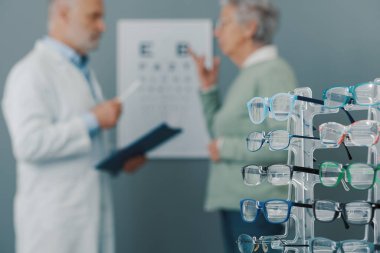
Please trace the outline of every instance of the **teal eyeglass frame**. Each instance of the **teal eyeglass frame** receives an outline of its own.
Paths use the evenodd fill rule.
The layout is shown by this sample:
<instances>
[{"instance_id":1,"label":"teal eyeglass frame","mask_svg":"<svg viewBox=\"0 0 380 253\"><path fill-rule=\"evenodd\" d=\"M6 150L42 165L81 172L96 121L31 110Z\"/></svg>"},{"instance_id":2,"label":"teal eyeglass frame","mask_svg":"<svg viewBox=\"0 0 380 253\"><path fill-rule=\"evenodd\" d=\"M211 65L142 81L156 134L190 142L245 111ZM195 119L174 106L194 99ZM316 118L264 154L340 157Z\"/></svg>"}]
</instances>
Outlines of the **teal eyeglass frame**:
<instances>
[{"instance_id":1,"label":"teal eyeglass frame","mask_svg":"<svg viewBox=\"0 0 380 253\"><path fill-rule=\"evenodd\" d=\"M288 114L284 117L280 119L279 117L272 117L277 120L282 121L286 120L291 116L293 109L294 111L295 101L297 100L322 105L324 104L322 100L310 98L308 97L297 95L292 95L288 93L278 93L270 97L255 97L249 100L246 104L251 122L255 124L259 124L261 123L268 117L269 113L273 111L271 108L273 107L273 101L276 97L281 96L287 96L292 100ZM258 98L262 98L265 102L263 106L264 108L264 114L262 120L258 121L254 121L251 111L253 101Z\"/></svg>"},{"instance_id":2,"label":"teal eyeglass frame","mask_svg":"<svg viewBox=\"0 0 380 253\"><path fill-rule=\"evenodd\" d=\"M321 183L326 187L333 188L338 186L344 177L346 177L347 181L346 182L353 188L357 190L367 190L372 188L375 184L376 183L380 183L380 179L378 177L378 171L380 171L380 164L376 165L372 164L362 164L372 168L374 172L372 184L368 187L364 188L359 188L352 185L352 177L350 172L350 168L356 165L360 165L362 163L342 164L338 163L329 161L325 161L320 164L319 169L319 173ZM322 180L325 176L323 176L323 168L322 168L325 164L329 163L333 164L342 169L341 173L340 171L336 182L336 183L330 186L323 183Z\"/></svg>"},{"instance_id":3,"label":"teal eyeglass frame","mask_svg":"<svg viewBox=\"0 0 380 253\"><path fill-rule=\"evenodd\" d=\"M344 86L335 86L328 89L323 90L322 100L324 101L324 105L325 107L330 109L341 108L348 104L364 106L373 106L380 105L380 98L378 103L368 104L358 103L357 98L356 89L364 85L368 85L372 84L378 86L380 85L376 83L372 82L367 82L365 83L361 83L351 86L348 87ZM343 100L340 105L334 106L327 106L326 104L326 100L328 100L327 93L332 90L330 89L335 89L337 88L342 88L346 90L348 94L351 94L351 96L347 95L340 94L336 94L334 95L342 97L344 96Z\"/></svg>"}]
</instances>

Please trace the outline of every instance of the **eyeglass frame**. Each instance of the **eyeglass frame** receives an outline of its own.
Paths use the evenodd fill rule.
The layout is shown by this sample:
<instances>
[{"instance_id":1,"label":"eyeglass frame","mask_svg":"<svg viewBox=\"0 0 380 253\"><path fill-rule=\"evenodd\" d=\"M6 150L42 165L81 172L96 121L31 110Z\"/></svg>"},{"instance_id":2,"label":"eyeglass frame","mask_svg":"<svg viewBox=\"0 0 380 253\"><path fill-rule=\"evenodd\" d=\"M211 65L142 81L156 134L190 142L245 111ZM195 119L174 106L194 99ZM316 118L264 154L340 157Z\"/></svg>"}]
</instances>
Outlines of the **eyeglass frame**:
<instances>
[{"instance_id":1,"label":"eyeglass frame","mask_svg":"<svg viewBox=\"0 0 380 253\"><path fill-rule=\"evenodd\" d=\"M295 102L296 100L313 103L321 105L324 105L323 101L321 100L316 99L308 97L297 95L292 95L288 93L278 93L270 97L254 97L249 100L246 104L251 122L254 124L259 124L263 122L268 116L269 112L271 112L272 111L273 101L275 97L281 95L285 95L289 96L292 100L291 107L291 109L286 119L283 120L285 120L289 118L292 113L294 109ZM258 122L254 122L251 113L251 109L253 101L253 100L257 98L261 98L267 103L263 103L264 107L264 114L265 114L262 121ZM277 120L280 120L275 117L273 117Z\"/></svg>"},{"instance_id":2,"label":"eyeglass frame","mask_svg":"<svg viewBox=\"0 0 380 253\"><path fill-rule=\"evenodd\" d=\"M308 204L281 199L269 199L265 201L259 201L252 199L242 199L240 202L240 209L242 220L247 223L251 223L255 222L260 212L262 212L266 220L270 223L275 224L279 224L287 222L289 220L290 216L291 209L293 206L307 208L312 208L314 217L317 221L325 223L331 223L337 219L341 217L343 221L345 228L347 229L350 227L349 224L354 225L367 225L372 223L374 215L376 209L380 209L380 203L376 203L365 201L355 201L344 203L342 203L330 200L315 200L312 204ZM353 203L366 203L370 205L372 209L371 212L371 216L370 220L366 223L361 224L357 224L349 222L346 218L346 206ZM265 204L271 201L280 201L288 203L288 212L285 220L281 222L273 222L269 221L268 217L268 213L266 212L266 208ZM316 213L316 204L321 201L331 202L335 204L336 210L334 210L334 217L329 221L324 221L317 218ZM244 217L243 212L243 207L244 201L248 201L247 200L251 201L255 201L257 210L255 218L251 221L247 221Z\"/></svg>"},{"instance_id":3,"label":"eyeglass frame","mask_svg":"<svg viewBox=\"0 0 380 253\"><path fill-rule=\"evenodd\" d=\"M288 167L290 171L290 180L292 180L293 174L293 172L303 172L313 174L319 174L319 170L300 166L283 164L274 164L267 166L261 166L253 164L249 164L251 165L246 165L241 168L241 171L244 183L249 186L253 186L252 185L246 184L245 181L245 169L249 167L250 166L254 166L259 167L260 171L267 172L269 168L269 167L279 165ZM260 173L260 175L264 175L267 177L267 173L263 174ZM266 178L267 179L268 181L268 178Z\"/></svg>"},{"instance_id":4,"label":"eyeglass frame","mask_svg":"<svg viewBox=\"0 0 380 253\"><path fill-rule=\"evenodd\" d=\"M327 89L324 89L322 95L322 99L326 108L333 109L338 108L342 108L346 105L352 105L369 106L373 106L380 105L380 101L379 103L369 105L365 104L360 104L356 102L356 91L355 93L356 88L361 86L370 84L379 85L374 82L368 82L364 83L360 83L355 85L349 86L337 86L331 87ZM327 92L334 88L343 88L347 89L348 93L351 93L352 96L346 96L345 94L346 99L345 102L342 103L342 105L334 107L328 106L325 105L325 101L327 98Z\"/></svg>"},{"instance_id":5,"label":"eyeglass frame","mask_svg":"<svg viewBox=\"0 0 380 253\"><path fill-rule=\"evenodd\" d=\"M260 212L262 212L262 213L267 221L268 222L272 224L280 224L284 223L288 221L290 217L291 210L293 206L297 207L312 208L312 204L307 204L296 202L290 201L292 200L278 199L269 199L265 201L259 201L252 199L245 198L247 199L242 199L240 202L240 209L242 220L247 223L254 223L257 219ZM267 203L271 201L280 201L288 204L288 210L287 215L285 220L280 222L273 222L268 219L268 214L266 210L266 203ZM257 210L255 218L251 221L247 221L244 217L243 212L243 205L246 200L251 201L255 201L256 206Z\"/></svg>"},{"instance_id":6,"label":"eyeglass frame","mask_svg":"<svg viewBox=\"0 0 380 253\"><path fill-rule=\"evenodd\" d=\"M250 252L255 252L259 249L260 245L262 245L264 253L268 251L268 245L266 245L273 242L276 240L282 243L285 249L286 242L278 236L273 236L273 237L275 240L265 241L267 240L257 239L256 236L252 236L245 234L240 234L238 238L235 242L238 246L240 252L242 253L244 252L240 251L239 244L239 238L242 236L246 236L250 238L252 243L252 251ZM300 244L293 244L290 246L299 247L307 247L310 245Z\"/></svg>"},{"instance_id":7,"label":"eyeglass frame","mask_svg":"<svg viewBox=\"0 0 380 253\"><path fill-rule=\"evenodd\" d=\"M343 180L355 189L360 190L367 190L372 188L375 184L376 183L380 181L380 180L377 176L377 172L380 171L380 164L374 165L375 164L359 163L343 164L335 162L327 161L323 161L319 166L319 173L321 184L325 186L326 187L331 187L329 188L335 187L342 181L344 176L348 180ZM355 165L359 165L359 164L368 166L372 168L374 172L373 179L371 186L365 189L359 189L352 185L351 178L351 174L347 174L349 173L349 169L350 167ZM330 186L326 185L322 183L322 166L327 163L333 163L339 166L342 170L339 174L337 181L334 185Z\"/></svg>"},{"instance_id":8,"label":"eyeglass frame","mask_svg":"<svg viewBox=\"0 0 380 253\"><path fill-rule=\"evenodd\" d=\"M376 209L380 209L380 203L376 203L365 201L355 201L344 203L342 203L330 200L315 200L312 205L314 218L318 221L321 222L326 223L330 223L334 221L339 218L342 218L345 228L347 229L350 227L349 224L354 225L367 225L371 223L372 223L374 215ZM348 204L352 204L353 203L366 203L370 205L372 209L371 213L371 217L368 223L359 224L355 224L350 222L346 219L346 207ZM331 221L324 221L317 218L316 213L316 209L315 207L317 202L319 202L320 201L328 201L335 204L336 209L338 210L335 210L334 216Z\"/></svg>"},{"instance_id":9,"label":"eyeglass frame","mask_svg":"<svg viewBox=\"0 0 380 253\"><path fill-rule=\"evenodd\" d=\"M374 145L379 142L380 138L380 124L378 121L372 120L360 120L353 122L350 125L346 125L348 126L335 122L327 122L320 125L318 130L321 137L321 133L324 127L328 124L335 124L340 126L343 127L343 132L340 138L341 140L336 143L337 145L343 143L344 143L345 138L349 138L351 128L354 125L361 122L367 122L376 123L378 128L378 133L376 139L371 145ZM321 140L322 142L322 139Z\"/></svg>"},{"instance_id":10,"label":"eyeglass frame","mask_svg":"<svg viewBox=\"0 0 380 253\"><path fill-rule=\"evenodd\" d=\"M336 249L333 249L333 252L337 252L338 249L342 250L342 247L344 243L357 242L366 243L369 247L371 251L369 252L374 252L374 250L380 250L380 244L376 244L365 240L349 240L335 241L327 238L321 237L317 237L309 240L309 244L287 244L282 240L279 241L282 243L283 248L290 247L308 247L310 248L310 252L313 253L313 242L317 240L323 240L333 242L337 245Z\"/></svg>"},{"instance_id":11,"label":"eyeglass frame","mask_svg":"<svg viewBox=\"0 0 380 253\"><path fill-rule=\"evenodd\" d=\"M260 175L265 175L267 180L268 180L267 176L267 172L270 166L285 166L289 168L290 174L290 180L292 180L293 172L301 172L311 174L319 175L319 179L321 184L326 187L332 188L337 187L342 180L346 183L350 184L351 187L358 190L367 190L372 188L376 183L380 181L380 180L377 176L377 172L380 171L380 164L376 165L372 164L361 163L343 164L330 161L325 161L319 164L319 169L305 167L293 165L281 164L274 164L267 166L261 166L253 164L243 166L241 169L243 180L244 183L249 186L256 186L254 185L245 183L245 169L250 166L254 166L258 167L260 171ZM374 170L373 181L370 187L363 189L359 189L352 185L351 180L350 174L347 174L350 166L357 165L359 164L366 165L370 167ZM337 181L334 185L331 186L325 185L322 181L322 166L327 163L333 163L339 166L343 170L339 174ZM344 180L343 177L345 175L348 180ZM263 173L265 170L265 174L261 174L261 170ZM261 180L260 183L261 185Z\"/></svg>"},{"instance_id":12,"label":"eyeglass frame","mask_svg":"<svg viewBox=\"0 0 380 253\"><path fill-rule=\"evenodd\" d=\"M295 100L296 100L313 103L316 104L321 105L327 108L324 104L324 100L317 99L303 96L297 95L290 95L289 93L290 96L294 96L292 105L293 109L292 110L294 109ZM264 100L273 100L272 98L277 95L281 94L289 94L287 93L278 93L269 98L267 97L254 97L249 100L246 104L248 111L249 117L252 123L255 124L259 124L263 122L267 116L267 114L264 118L260 123L257 123L253 122L251 114L250 109L252 102L253 99L258 98L263 98ZM348 118L351 123L355 122L355 120L349 112L343 107L336 107L342 109ZM270 101L270 103L269 108L267 104L266 107L268 111L272 106L272 102ZM336 108L328 108L330 109L334 109ZM291 113L290 113L288 117L289 118ZM269 112L265 113L268 114Z\"/></svg>"},{"instance_id":13,"label":"eyeglass frame","mask_svg":"<svg viewBox=\"0 0 380 253\"><path fill-rule=\"evenodd\" d=\"M308 136L304 136L292 134L285 130L274 130L267 133L264 132L266 131L258 132L251 132L248 136L254 133L258 133L262 135L261 142L261 144L259 148L253 151L248 148L248 142L251 141L248 137L246 138L247 144L247 149L251 152L255 152L259 150L263 147L264 143L269 143L269 146L270 150L276 151L277 150L285 150L290 146L290 142L292 138L299 138L308 139L319 140L319 138L317 137ZM270 144L270 136L277 131L283 131L288 133L288 143L286 147L281 149L273 149Z\"/></svg>"}]
</instances>

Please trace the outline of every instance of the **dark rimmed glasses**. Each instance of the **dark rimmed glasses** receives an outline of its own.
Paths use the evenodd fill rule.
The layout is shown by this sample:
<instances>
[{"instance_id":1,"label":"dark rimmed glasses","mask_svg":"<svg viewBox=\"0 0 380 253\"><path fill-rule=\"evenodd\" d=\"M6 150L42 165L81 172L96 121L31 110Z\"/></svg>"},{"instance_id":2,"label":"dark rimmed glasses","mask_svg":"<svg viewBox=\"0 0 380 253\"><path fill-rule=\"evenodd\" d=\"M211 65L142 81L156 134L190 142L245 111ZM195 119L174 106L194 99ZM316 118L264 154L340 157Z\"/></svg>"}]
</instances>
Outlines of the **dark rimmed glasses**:
<instances>
[{"instance_id":1,"label":"dark rimmed glasses","mask_svg":"<svg viewBox=\"0 0 380 253\"><path fill-rule=\"evenodd\" d=\"M312 208L315 219L321 222L329 223L341 217L347 230L349 228L349 224L354 225L366 225L371 223L373 219L375 210L380 208L380 204L363 201L355 201L347 203L341 203L329 200L318 200L310 204L299 203L287 200L279 199L272 199L265 201L259 201L252 199L243 199L240 203L241 214L243 221L250 223L255 222L260 212L262 212L267 221L274 224L283 223L288 221L290 216L292 206L307 208Z\"/></svg>"}]
</instances>

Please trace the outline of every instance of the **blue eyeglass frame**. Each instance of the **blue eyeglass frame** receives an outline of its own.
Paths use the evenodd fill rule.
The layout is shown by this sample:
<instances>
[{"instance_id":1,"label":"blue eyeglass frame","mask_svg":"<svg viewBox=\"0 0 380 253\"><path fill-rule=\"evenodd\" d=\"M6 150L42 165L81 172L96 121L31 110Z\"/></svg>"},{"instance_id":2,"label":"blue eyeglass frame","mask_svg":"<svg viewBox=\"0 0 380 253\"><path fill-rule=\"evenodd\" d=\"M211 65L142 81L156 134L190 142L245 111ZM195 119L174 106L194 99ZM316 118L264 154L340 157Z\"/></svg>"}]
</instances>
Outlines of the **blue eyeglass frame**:
<instances>
[{"instance_id":1,"label":"blue eyeglass frame","mask_svg":"<svg viewBox=\"0 0 380 253\"><path fill-rule=\"evenodd\" d=\"M247 223L252 223L256 221L258 216L260 212L262 212L267 222L271 223L272 224L281 224L287 222L289 219L291 211L292 206L308 208L313 208L311 204L297 203L289 200L279 199L269 199L265 201L259 201L252 199L246 198L248 199L242 199L240 202L240 210L241 216L243 221ZM288 206L288 210L286 218L282 221L278 222L273 222L268 219L268 214L266 208L266 204L272 201L280 201L287 204ZM243 212L243 205L245 201L254 201L257 208L257 210L255 218L251 221L249 221L245 220Z\"/></svg>"},{"instance_id":2,"label":"blue eyeglass frame","mask_svg":"<svg viewBox=\"0 0 380 253\"><path fill-rule=\"evenodd\" d=\"M367 82L365 83L361 83L351 86L346 87L344 86L336 86L326 89L323 90L322 98L323 100L323 104L325 104L325 100L327 99L327 92L332 89L335 88L343 88L347 89L348 93L352 94L352 96L345 96L345 101L339 106L329 106L323 105L327 108L332 109L339 108L343 108L345 105L350 104L364 106L371 106L380 105L380 102L373 104L369 105L367 104L363 104L357 103L356 98L357 98L355 90L359 87L363 85L373 84L376 85L380 85L380 84L379 84L372 82Z\"/></svg>"},{"instance_id":3,"label":"blue eyeglass frame","mask_svg":"<svg viewBox=\"0 0 380 253\"><path fill-rule=\"evenodd\" d=\"M362 240L350 240L336 241L321 237L316 237L311 240L309 245L311 253L312 252L314 252L314 242L317 240L321 240L328 241L332 242L336 244L336 249L335 247L334 252L336 252L340 249L342 251L339 251L343 253L345 252L342 247L344 243L357 242L364 243L370 248L370 252L374 252L374 250L380 250L380 244L376 244Z\"/></svg>"},{"instance_id":4,"label":"blue eyeglass frame","mask_svg":"<svg viewBox=\"0 0 380 253\"><path fill-rule=\"evenodd\" d=\"M274 151L279 150L285 150L289 147L291 139L294 138L299 138L308 139L319 140L321 139L317 137L307 136L297 135L291 134L284 130L275 130L271 131L266 134L265 131L262 131L261 134L262 134L262 138L260 147L256 150L252 151L248 148L248 142L251 141L248 137L246 138L247 144L247 149L252 152L255 152L261 149L264 144L265 143L269 143L270 150ZM270 142L271 135L277 131L284 131L288 133L288 143L286 147L281 149L275 149L271 147ZM249 135L253 133L256 133L254 132L252 132ZM261 133L260 132L256 132L257 133Z\"/></svg>"},{"instance_id":5,"label":"blue eyeglass frame","mask_svg":"<svg viewBox=\"0 0 380 253\"><path fill-rule=\"evenodd\" d=\"M290 116L291 115L294 108L295 102L297 100L307 102L316 103L314 104L324 105L324 102L321 100L303 96L297 95L292 95L288 93L278 93L270 97L254 97L247 102L246 104L248 111L249 117L252 123L255 124L259 124L263 122L268 116L269 112L273 111L271 109L273 105L273 100L278 96L282 95L286 95L290 97L292 101L291 105L291 109L287 116L283 119L279 119L275 117L274 116L275 119L280 121L287 120ZM259 122L254 122L253 118L251 114L251 111L253 100L257 98L261 98L265 101L264 106L264 115L263 119Z\"/></svg>"}]
</instances>

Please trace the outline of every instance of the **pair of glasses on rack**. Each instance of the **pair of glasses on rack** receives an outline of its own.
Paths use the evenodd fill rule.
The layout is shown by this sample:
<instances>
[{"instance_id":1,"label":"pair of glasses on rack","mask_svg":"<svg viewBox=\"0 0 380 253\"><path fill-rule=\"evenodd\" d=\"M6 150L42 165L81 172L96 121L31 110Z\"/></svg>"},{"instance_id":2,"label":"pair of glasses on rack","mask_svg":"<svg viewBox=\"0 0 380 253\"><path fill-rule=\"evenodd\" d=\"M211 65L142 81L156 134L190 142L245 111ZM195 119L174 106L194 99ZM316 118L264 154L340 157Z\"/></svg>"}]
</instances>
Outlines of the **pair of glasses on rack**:
<instances>
[{"instance_id":1,"label":"pair of glasses on rack","mask_svg":"<svg viewBox=\"0 0 380 253\"><path fill-rule=\"evenodd\" d=\"M292 207L308 208L313 209L313 212L315 219L321 222L332 222L338 218L342 218L346 229L349 229L349 224L356 225L366 225L371 223L373 219L375 210L380 208L380 204L362 201L357 201L346 203L340 203L328 200L319 200L315 201L311 204L300 203L281 199L272 199L265 201L259 201L252 199L244 199L240 201L241 214L243 221L250 223L255 222L260 212L261 212L269 223L277 224L287 222L290 216Z\"/></svg>"},{"instance_id":2,"label":"pair of glasses on rack","mask_svg":"<svg viewBox=\"0 0 380 253\"><path fill-rule=\"evenodd\" d=\"M275 150L283 150L288 148L290 144L291 138L297 138L310 139L319 140L319 138L315 137L304 136L298 135L289 134L289 132L284 130L276 130L268 133L262 132L254 132L250 133L246 139L247 143L247 149L252 152L259 151L265 143L269 143L269 149L274 151Z\"/></svg>"},{"instance_id":3,"label":"pair of glasses on rack","mask_svg":"<svg viewBox=\"0 0 380 253\"><path fill-rule=\"evenodd\" d=\"M293 112L295 105L296 100L314 103L323 105L323 101L303 96L294 95L287 93L279 93L269 98L267 97L255 97L248 101L246 105L249 113L250 120L255 124L259 124L263 122L269 115L278 121L282 121L286 120L290 117Z\"/></svg>"},{"instance_id":4,"label":"pair of glasses on rack","mask_svg":"<svg viewBox=\"0 0 380 253\"><path fill-rule=\"evenodd\" d=\"M379 135L380 123L376 121L372 120L361 120L355 122L350 125L346 126L335 122L330 122L324 123L319 126L319 130L321 142L325 144L340 145L347 137L354 145L361 146L371 146L376 144L379 140Z\"/></svg>"},{"instance_id":5,"label":"pair of glasses on rack","mask_svg":"<svg viewBox=\"0 0 380 253\"><path fill-rule=\"evenodd\" d=\"M347 126L334 122L328 122L320 125L319 130L320 138L316 137L297 135L290 134L288 131L282 130L275 130L268 133L262 132L251 132L246 139L247 143L247 149L252 152L258 151L266 143L268 143L270 150L283 150L288 148L292 138L296 138L320 140L322 144L338 146L344 142L345 138L347 138L354 144L358 146L371 146L379 142L380 136L379 132L380 128L380 123L373 120L359 120Z\"/></svg>"},{"instance_id":6,"label":"pair of glasses on rack","mask_svg":"<svg viewBox=\"0 0 380 253\"><path fill-rule=\"evenodd\" d=\"M248 110L249 117L252 123L256 124L260 124L269 116L279 121L284 121L288 119L293 113L295 107L295 103L297 100L322 105L324 105L324 101L322 100L312 98L303 96L288 94L290 93L278 93L271 97L255 97L248 101L246 105ZM350 114L343 108L344 111L348 117L351 123L355 121Z\"/></svg>"},{"instance_id":7,"label":"pair of glasses on rack","mask_svg":"<svg viewBox=\"0 0 380 253\"><path fill-rule=\"evenodd\" d=\"M299 244L287 244L281 241L283 248L292 247L292 248L303 247L309 247L311 253L334 253L338 252L347 253L371 253L380 250L380 244L376 244L363 240L354 240L334 241L326 238L320 237L309 240L310 243L305 245ZM242 252L244 253L249 253L248 252Z\"/></svg>"},{"instance_id":8,"label":"pair of glasses on rack","mask_svg":"<svg viewBox=\"0 0 380 253\"><path fill-rule=\"evenodd\" d=\"M275 236L275 240L278 240L283 249L288 248L309 247L311 253L334 253L338 252L347 253L370 253L380 250L380 244L376 244L363 240L354 240L334 241L326 238L320 237L314 238L310 240L308 244L289 244L285 241L276 237ZM267 243L271 243L265 241L259 240L246 234L241 234L238 238L237 242L240 253L252 253L258 250L260 245L262 245L263 251L266 252L268 251Z\"/></svg>"},{"instance_id":9,"label":"pair of glasses on rack","mask_svg":"<svg viewBox=\"0 0 380 253\"><path fill-rule=\"evenodd\" d=\"M379 83L375 82L369 82L367 83L363 83L352 86L346 87L334 87L324 90L322 97L324 102L324 106L331 109L336 108L341 108L347 105L373 106L380 106L380 87Z\"/></svg>"},{"instance_id":10,"label":"pair of glasses on rack","mask_svg":"<svg viewBox=\"0 0 380 253\"><path fill-rule=\"evenodd\" d=\"M273 236L273 239L269 240L267 240L257 239L254 235L253 237L249 235L245 234L240 234L236 242L238 246L239 251L242 253L251 253L256 252L259 250L260 246L261 245L263 252L268 252L269 248L268 244L269 245L273 242L278 242L282 245L286 245L286 242L277 236ZM291 244L293 245L297 245L293 247L299 247L306 246L306 247L309 245L297 244Z\"/></svg>"},{"instance_id":11,"label":"pair of glasses on rack","mask_svg":"<svg viewBox=\"0 0 380 253\"><path fill-rule=\"evenodd\" d=\"M316 169L299 166L280 164L276 164L268 166L248 165L243 167L241 171L244 183L249 186L256 186L261 184L262 182L266 181L276 186L288 185L291 182L294 172L300 172L319 175L320 183L327 187L335 187L344 180L347 183L353 188L359 190L367 190L373 187L375 183L380 181L378 177L378 172L380 169L380 165L374 165L362 163L356 163L345 165L339 163L326 161L320 164L319 169Z\"/></svg>"}]
</instances>

